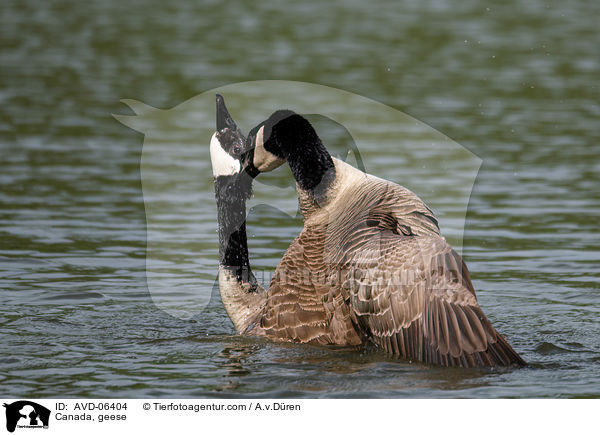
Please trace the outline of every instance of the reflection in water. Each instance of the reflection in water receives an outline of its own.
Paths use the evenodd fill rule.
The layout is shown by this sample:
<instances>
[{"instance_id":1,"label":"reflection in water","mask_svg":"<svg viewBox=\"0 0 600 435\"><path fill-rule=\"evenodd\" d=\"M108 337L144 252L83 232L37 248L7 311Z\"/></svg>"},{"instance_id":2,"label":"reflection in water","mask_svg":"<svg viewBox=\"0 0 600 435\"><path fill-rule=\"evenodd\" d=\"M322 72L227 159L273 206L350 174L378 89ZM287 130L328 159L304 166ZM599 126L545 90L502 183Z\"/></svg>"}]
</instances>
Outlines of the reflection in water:
<instances>
[{"instance_id":1,"label":"reflection in water","mask_svg":"<svg viewBox=\"0 0 600 435\"><path fill-rule=\"evenodd\" d=\"M258 349L258 345L250 345L238 344L236 345L229 345L223 348L223 350L218 355L227 360L222 366L227 369L227 376L234 377L241 377L249 375L251 373L249 369L244 367L244 364L247 358L255 354Z\"/></svg>"},{"instance_id":2,"label":"reflection in water","mask_svg":"<svg viewBox=\"0 0 600 435\"><path fill-rule=\"evenodd\" d=\"M258 351L259 346L255 344L232 343L228 343L219 353L220 360L217 366L226 369L226 376L214 387L214 391L236 391L243 387L243 385L240 378L251 375L250 364L246 365L246 360Z\"/></svg>"},{"instance_id":3,"label":"reflection in water","mask_svg":"<svg viewBox=\"0 0 600 435\"><path fill-rule=\"evenodd\" d=\"M453 368L447 371L436 367L428 370L422 370L415 373L415 379L423 384L440 390L455 391L471 388L481 388L490 385L493 381L493 374L499 370L504 372L511 369L505 369L476 368L464 370L457 370Z\"/></svg>"},{"instance_id":4,"label":"reflection in water","mask_svg":"<svg viewBox=\"0 0 600 435\"><path fill-rule=\"evenodd\" d=\"M274 359L278 364L296 366L305 365L316 366L327 372L338 374L344 374L357 373L364 369L372 366L375 362L365 358L366 352L366 346L361 346L353 347L349 346L339 347L333 346L321 347L309 344L281 343L276 344L294 350ZM372 348L371 352L376 352L377 357L381 357L377 351Z\"/></svg>"}]
</instances>

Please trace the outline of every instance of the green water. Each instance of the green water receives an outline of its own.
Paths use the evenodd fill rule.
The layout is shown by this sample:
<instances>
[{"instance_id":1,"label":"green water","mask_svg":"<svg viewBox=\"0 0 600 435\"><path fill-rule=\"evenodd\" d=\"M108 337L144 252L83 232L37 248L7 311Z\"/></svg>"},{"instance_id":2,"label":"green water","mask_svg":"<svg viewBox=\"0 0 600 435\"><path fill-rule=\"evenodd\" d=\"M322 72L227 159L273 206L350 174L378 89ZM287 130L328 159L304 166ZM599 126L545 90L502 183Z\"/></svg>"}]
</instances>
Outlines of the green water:
<instances>
[{"instance_id":1,"label":"green water","mask_svg":"<svg viewBox=\"0 0 600 435\"><path fill-rule=\"evenodd\" d=\"M516 0L493 6L469 0L461 2L342 2L268 5L227 2L189 2L179 5L157 2L62 2L2 1L0 12L0 396L175 397L600 397L600 237L598 233L600 197L600 61L599 2ZM148 289L146 216L140 167L144 136L116 122L111 113L132 114L119 100L130 97L160 108L171 108L203 92L232 83L267 79L291 80L330 86L368 97L406 113L447 135L483 160L470 200L463 249L484 312L532 366L521 370L448 370L393 360L370 348L358 353L237 338L218 299L213 298L207 310L181 320L156 306ZM197 189L177 198L202 205L203 214L178 217L178 238L167 243L161 278L172 285L173 304L185 305L196 288L204 295L212 290L218 261L211 173L205 163L197 173ZM256 207L249 219L251 257L256 267L272 270L302 223L278 210ZM361 149L368 172L409 185L420 164L368 144ZM293 208L294 191L279 189L291 181L283 168L257 187L257 195L275 195ZM451 212L452 189L442 185L431 194L442 216ZM257 121L277 107L277 95L257 96ZM182 148L174 147L173 161L186 161ZM208 138L199 137L197 146L207 148ZM344 137L331 133L332 143Z\"/></svg>"}]
</instances>

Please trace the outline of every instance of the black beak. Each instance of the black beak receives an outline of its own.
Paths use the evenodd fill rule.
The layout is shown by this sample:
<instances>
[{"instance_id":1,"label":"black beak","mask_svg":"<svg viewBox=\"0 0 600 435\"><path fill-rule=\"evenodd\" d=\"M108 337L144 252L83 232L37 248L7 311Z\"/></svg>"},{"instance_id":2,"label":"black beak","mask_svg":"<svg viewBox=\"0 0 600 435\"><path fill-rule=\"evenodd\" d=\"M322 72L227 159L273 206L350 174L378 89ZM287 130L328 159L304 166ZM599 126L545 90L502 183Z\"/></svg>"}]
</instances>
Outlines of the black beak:
<instances>
[{"instance_id":1,"label":"black beak","mask_svg":"<svg viewBox=\"0 0 600 435\"><path fill-rule=\"evenodd\" d=\"M224 98L220 94L216 94L216 127L217 131L221 131L226 128L228 128L234 131L238 128L236 125L228 111L225 105Z\"/></svg>"}]
</instances>

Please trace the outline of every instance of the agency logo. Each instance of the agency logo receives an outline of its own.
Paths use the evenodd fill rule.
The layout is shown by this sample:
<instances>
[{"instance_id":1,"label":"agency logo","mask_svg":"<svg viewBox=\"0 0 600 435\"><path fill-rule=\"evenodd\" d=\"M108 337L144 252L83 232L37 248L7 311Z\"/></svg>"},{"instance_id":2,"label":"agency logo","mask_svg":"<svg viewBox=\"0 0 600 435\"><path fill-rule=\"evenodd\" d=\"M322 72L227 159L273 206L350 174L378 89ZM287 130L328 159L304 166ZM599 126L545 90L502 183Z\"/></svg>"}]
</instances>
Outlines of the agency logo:
<instances>
[{"instance_id":1,"label":"agency logo","mask_svg":"<svg viewBox=\"0 0 600 435\"><path fill-rule=\"evenodd\" d=\"M263 80L230 84L200 94L174 107L162 110L131 99L122 100L134 114L113 115L117 120L144 135L140 165L141 179L146 215L146 282L153 301L157 307L178 318L189 319L202 314L212 299L217 257L218 223L209 145L215 130L215 94L223 95L236 124L244 134L278 109L288 109L305 116L315 128L331 155L365 172L366 166L377 164L373 174L411 190L435 212L449 244L460 253L468 205L481 160L465 148L426 124L394 108L357 94L313 83L272 80ZM270 262L282 254L264 241L273 239L273 224L283 230L296 226L295 235L303 226L299 219L296 183L290 171L280 169L253 179L254 196L249 200L245 209L253 214L247 230L254 231L265 248ZM264 285L270 284L272 268L253 267L257 280ZM327 261L336 263L337 246L327 246ZM174 276L186 277L175 282Z\"/></svg>"},{"instance_id":2,"label":"agency logo","mask_svg":"<svg viewBox=\"0 0 600 435\"><path fill-rule=\"evenodd\" d=\"M50 415L51 411L43 406L31 401L22 400L7 404L2 405L6 408L6 427L9 432L14 432L16 428L34 429L37 428L48 428Z\"/></svg>"}]
</instances>

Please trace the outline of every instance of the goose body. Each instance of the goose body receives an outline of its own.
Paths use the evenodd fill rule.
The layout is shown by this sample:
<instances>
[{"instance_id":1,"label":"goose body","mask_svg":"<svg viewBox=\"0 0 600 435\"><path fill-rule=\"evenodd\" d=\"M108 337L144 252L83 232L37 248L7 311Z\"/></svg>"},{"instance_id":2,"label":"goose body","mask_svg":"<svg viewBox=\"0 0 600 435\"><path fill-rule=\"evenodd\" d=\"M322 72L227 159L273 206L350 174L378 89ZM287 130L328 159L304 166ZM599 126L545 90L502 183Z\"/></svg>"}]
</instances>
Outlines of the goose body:
<instances>
[{"instance_id":1,"label":"goose body","mask_svg":"<svg viewBox=\"0 0 600 435\"><path fill-rule=\"evenodd\" d=\"M371 341L388 353L412 360L447 366L465 366L522 365L526 364L490 323L479 307L466 265L440 234L437 220L430 209L411 191L394 183L365 173L329 155L307 120L291 111L277 112L250 132L239 155L240 174L228 176L237 183L246 184L261 171L272 170L284 161L289 164L297 183L298 198L304 221L304 228L288 248L277 267L268 291L257 285L251 273L246 249L245 266L220 265L219 280L223 301L239 333L265 336L271 339L328 345L358 346ZM231 148L227 143L219 142L223 149ZM214 168L218 165L211 147ZM217 202L223 199L217 190ZM239 273L240 267L248 273Z\"/></svg>"}]
</instances>

